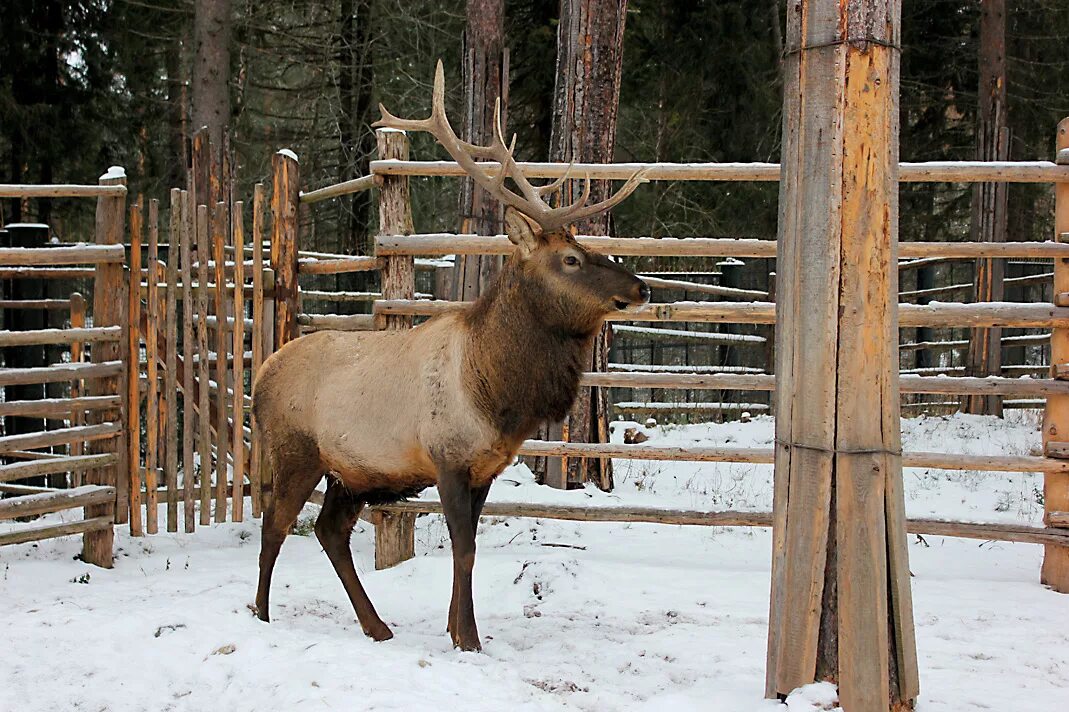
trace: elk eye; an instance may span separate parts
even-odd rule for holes
[[[580,263],[580,259],[573,255],[568,255],[564,257],[564,263],[569,266],[578,266]]]

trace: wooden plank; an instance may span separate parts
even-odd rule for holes
[[[345,331],[368,331],[377,330],[379,327],[373,314],[353,314],[349,315],[327,314],[299,314],[297,322],[300,326],[312,331],[326,330]]]
[[[1048,396],[1043,423],[1043,437],[1045,448],[1048,453],[1058,452],[1060,457],[1065,442],[1069,437],[1069,396]],[[1050,545],[1045,547],[1044,556],[1041,572],[1041,582],[1062,593],[1069,593],[1069,547]],[[1044,512],[1069,510],[1069,474],[1047,473],[1044,479]],[[1055,236],[1060,238],[1069,231],[1069,181],[1055,184]],[[1052,364],[1069,364],[1069,328],[1057,328],[1052,331],[1050,358]],[[1069,293],[1069,260],[1055,260],[1053,294]],[[1056,145],[1059,160],[1063,160],[1064,155],[1069,146],[1069,117],[1059,122],[1056,133]],[[1069,168],[1069,164],[1061,167]]]
[[[521,170],[528,178],[560,178],[566,175],[589,175],[591,179],[625,180],[639,170],[646,170],[645,177],[651,181],[780,181],[780,165],[775,163],[614,163],[610,164],[518,162]],[[930,161],[930,162],[900,162],[899,178],[900,182],[988,182],[995,181],[1033,183],[1045,183],[1069,180],[1069,167],[1046,161]],[[463,177],[467,174],[453,161],[383,160],[372,160],[369,165],[370,174],[380,176],[440,176]],[[485,162],[486,171],[495,174],[497,169],[493,162]]]
[[[0,266],[8,267],[29,266],[49,266],[103,264],[107,263],[120,264],[125,260],[125,248],[120,244],[104,245],[81,245],[65,247],[0,247]]]
[[[191,244],[195,233],[195,213],[190,192],[183,191],[181,195],[181,221],[179,258],[181,269],[182,319],[182,346],[183,352],[182,373],[183,387],[182,450],[183,485],[183,517],[185,533],[195,532],[195,508],[193,495],[195,472],[194,458],[195,440],[195,425],[193,389],[193,358],[195,351],[193,328],[192,273],[190,267],[192,252]],[[168,335],[169,339],[178,337],[176,333]]]
[[[24,300],[16,299],[0,299],[0,309],[34,309],[57,310],[67,310],[71,308],[71,300],[67,299],[28,299]]]
[[[338,274],[379,270],[383,268],[384,260],[377,257],[360,256],[334,259],[302,258],[298,260],[298,267],[300,274],[313,274],[317,275]]]
[[[253,256],[252,331],[252,357],[250,382],[253,386],[264,360],[264,343],[263,326],[265,318],[264,301],[263,236],[264,186],[260,182],[254,186],[253,201],[252,242]],[[250,444],[250,477],[252,515],[257,518],[261,516],[263,507],[262,494],[261,459],[262,455],[259,429],[250,413],[250,425],[252,432]]]
[[[201,493],[199,522],[202,526],[210,524],[211,518],[210,496],[212,475],[211,442],[211,417],[209,395],[209,367],[207,358],[201,358],[198,367],[198,413],[199,435],[198,441],[200,489]],[[196,220],[198,266],[197,313],[198,317],[196,351],[200,354],[208,354],[207,314],[208,310],[210,269],[205,258],[209,253],[210,247],[208,206],[198,204]]]
[[[346,181],[314,190],[300,193],[299,198],[301,203],[310,204],[324,200],[367,190],[375,186],[381,180],[373,175],[368,175]]]
[[[87,539],[113,539],[114,518],[110,515],[101,515],[78,521],[22,528],[0,534],[0,546],[25,543],[78,534],[85,534]],[[112,506],[104,504],[94,505],[94,509]],[[99,537],[91,537],[95,533],[100,533]]]
[[[484,507],[481,516],[489,518],[517,517],[568,521],[665,524],[681,526],[748,527],[772,527],[773,516],[768,512],[686,510],[621,506],[591,507],[571,505],[555,505],[534,503],[488,502]],[[925,519],[912,519],[907,522],[908,533],[985,540],[1037,544],[1069,542],[1069,533],[1039,527],[986,523],[972,523]],[[380,513],[443,514],[440,502],[427,500],[414,500],[366,508],[361,517],[371,522]],[[315,492],[310,500],[312,504],[323,505],[322,492]]]
[[[132,367],[128,370],[126,384],[130,428],[128,434],[128,465],[130,533],[134,536],[142,536],[144,532],[141,493],[140,382],[140,336],[141,302],[139,290],[129,289],[128,294],[128,304],[127,351],[130,355]],[[139,198],[130,208],[130,274],[136,274],[140,271],[142,260],[142,242],[143,220],[142,204]]]
[[[15,184],[0,184],[0,198],[46,198],[69,197],[124,197],[127,191],[125,185],[44,184],[33,185]]]
[[[17,463],[0,466],[0,482],[8,482],[41,475],[63,473],[78,473],[91,468],[102,468],[117,464],[119,457],[114,453],[102,453],[93,455],[63,456]]]
[[[233,374],[232,421],[234,425],[233,450],[233,476],[231,497],[233,522],[241,522],[244,518],[244,500],[243,491],[245,478],[244,467],[246,454],[244,447],[245,442],[242,429],[244,424],[244,359],[238,356],[244,354],[245,332],[244,269],[242,260],[235,262],[233,301],[234,320],[233,343]],[[244,253],[245,242],[244,237],[243,211],[244,205],[242,201],[234,201],[233,208],[231,234],[234,249],[240,254]]]
[[[33,345],[70,344],[80,342],[117,341],[122,338],[122,327],[118,326],[84,328],[86,327],[73,327],[65,329],[47,329],[24,331],[0,331],[0,348]]]
[[[146,307],[147,327],[145,333],[146,370],[146,434],[144,475],[147,491],[145,525],[147,534],[155,534],[158,530],[158,505],[157,486],[159,461],[158,452],[158,427],[160,418],[158,369],[159,361],[158,339],[160,328],[158,277],[157,267],[159,259],[158,240],[158,200],[151,199],[148,206],[148,254],[147,259],[149,286]]]
[[[68,402],[72,402],[76,405],[92,404],[112,408],[122,408],[121,397],[117,396],[98,397],[90,399],[82,397],[83,383],[77,379],[70,382]],[[86,305],[84,297],[75,291],[70,298],[70,325],[72,329],[84,328],[86,324]],[[85,350],[83,342],[75,341],[70,344],[70,362],[81,363],[85,361]],[[86,408],[72,406],[70,413],[70,425],[75,426],[84,425]],[[73,443],[68,450],[71,455],[78,456],[83,454],[83,447],[81,443]],[[71,474],[71,486],[81,486],[81,472]],[[0,412],[4,411],[4,405],[11,409],[12,403],[0,404]],[[22,407],[34,407],[32,403],[28,406],[23,402]]]
[[[124,368],[123,361],[108,361],[106,362],[80,363],[61,363],[43,367],[21,368],[0,368],[0,386],[62,382],[85,379],[105,380],[121,374]],[[102,349],[95,349],[93,353],[99,353]]]
[[[178,439],[178,426],[177,347],[178,342],[176,285],[178,271],[179,251],[173,248],[181,244],[182,214],[182,198],[180,190],[173,188],[170,192],[169,245],[166,266],[166,279],[169,286],[165,290],[165,332],[167,336],[165,350],[164,391],[166,395],[166,415],[164,433],[165,448],[164,477],[167,489],[166,506],[166,521],[167,531],[175,533],[178,529],[178,466],[179,462]]]
[[[90,485],[79,487],[0,500],[0,520],[7,520],[56,512],[78,507],[107,504],[114,504],[115,492],[114,487]]]
[[[300,177],[298,162],[289,151],[274,154],[272,161],[273,171],[271,265],[275,274],[274,292],[275,296],[275,339],[276,349],[299,336],[296,319],[299,311],[298,290],[298,228],[297,215]]]
[[[225,247],[227,239],[229,216],[228,204],[221,201],[216,203],[212,218],[211,232],[212,252],[215,263],[215,275],[214,310],[218,322],[215,331],[215,352],[221,356],[216,362],[215,379],[217,386],[215,422],[216,427],[215,522],[226,522],[228,476],[227,471],[227,459],[229,455],[228,435],[226,426],[228,415],[226,358],[229,348],[226,319],[228,315],[224,273]]]
[[[373,520],[375,531],[375,567],[377,571],[389,568],[407,560],[414,558],[415,554],[414,545],[414,527],[416,515],[413,513],[384,511],[375,513]]]
[[[597,253],[621,256],[772,258],[776,256],[777,240],[689,237],[685,238],[613,237],[579,235],[576,240],[586,248]],[[375,238],[377,258],[405,255],[413,256],[490,254],[495,255],[511,255],[515,248],[505,235],[489,236],[442,233],[424,233],[408,235],[383,234]],[[1069,257],[1069,245],[1055,242],[1018,242],[996,243],[974,242],[902,242],[899,251],[900,258],[914,260],[970,260],[980,258],[1015,258],[1060,259]],[[334,260],[302,260],[301,273],[329,273]],[[353,262],[353,268],[375,269],[371,262]],[[901,262],[899,268],[917,266],[916,262],[907,263]]]
[[[0,417],[9,417],[13,416],[26,417],[56,417],[62,419],[71,418],[73,426],[81,423],[74,422],[87,411],[105,409],[114,409],[122,406],[122,396],[83,396],[73,395],[69,398],[47,399],[20,401],[12,401],[0,403]],[[77,391],[76,380],[72,385],[72,394]]]
[[[28,267],[9,267],[0,269],[0,279],[49,279],[66,280],[93,279],[96,271],[92,268],[66,268],[62,267],[54,268]]]
[[[63,428],[53,430],[4,436],[0,437],[0,453],[6,453],[22,449],[28,449],[61,445],[65,445],[78,440],[89,442],[115,438],[122,430],[122,424],[117,422],[106,422],[82,426]]]

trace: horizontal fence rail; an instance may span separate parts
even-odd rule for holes
[[[76,197],[125,197],[127,190],[126,185],[92,185],[70,184],[33,185],[17,184],[0,184],[0,198],[53,198]]]
[[[1034,328],[1069,327],[1069,309],[1045,304],[1029,304],[1002,302],[983,302],[979,303],[934,303],[926,305],[899,304],[899,327],[1001,327]],[[727,323],[769,325],[775,323],[775,304],[767,302],[726,303],[722,302],[676,302],[648,304],[642,307],[609,314],[607,321]],[[375,313],[385,315],[432,316],[466,308],[472,303],[441,300],[399,300],[378,300],[374,306]]]
[[[613,164],[517,162],[525,177],[554,179],[568,176],[579,178],[626,180],[639,170],[644,170],[645,179],[652,181],[748,181],[771,182],[780,180],[780,163],[617,163]],[[899,182],[997,182],[1036,183],[1069,182],[1069,166],[1046,161],[937,161],[933,162],[903,162],[899,164]],[[467,175],[459,165],[451,161],[427,161],[390,159],[370,161],[370,173],[384,176],[463,177]],[[489,174],[494,175],[500,170],[499,164],[487,162],[481,164]]]

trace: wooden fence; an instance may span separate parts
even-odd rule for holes
[[[122,385],[126,370],[124,293],[123,204],[126,191],[124,175],[109,171],[98,185],[0,186],[0,197],[95,197],[97,201],[95,244],[0,249],[0,276],[7,280],[91,280],[92,308],[87,314],[86,298],[74,291],[67,298],[30,300],[4,299],[0,303],[6,314],[16,310],[64,311],[70,315],[66,327],[0,331],[0,348],[5,352],[32,347],[63,347],[60,360],[37,367],[9,367],[0,369],[0,387],[48,384],[61,387],[62,396],[0,402],[5,425],[17,419],[33,419],[44,424],[42,431],[0,435],[0,494],[0,520],[11,520],[82,509],[81,519],[15,525],[0,534],[0,545],[28,542],[74,534],[83,534],[83,560],[105,567],[112,567],[113,523],[123,520],[127,505],[121,485],[125,465],[126,411],[123,406]]]
[[[8,402],[0,407],[5,418],[37,415],[64,420],[64,428],[2,445],[11,453],[71,442],[70,452],[3,465],[3,481],[58,472],[76,472],[68,484],[113,488],[114,521],[128,521],[134,534],[178,529],[259,515],[262,505],[257,430],[249,415],[253,375],[266,356],[287,341],[309,331],[405,328],[454,305],[415,289],[420,273],[440,267],[442,254],[507,254],[513,249],[505,236],[417,234],[412,226],[409,175],[460,175],[451,163],[410,161],[404,133],[379,134],[380,160],[372,162],[372,178],[301,194],[298,161],[286,151],[276,154],[269,212],[266,188],[257,185],[249,202],[228,198],[197,205],[197,175],[213,181],[211,169],[196,172],[187,190],[172,190],[167,205],[138,199],[129,206],[129,255],[122,255],[125,194],[114,185],[76,187],[99,200],[97,246],[0,252],[0,279],[94,279],[93,325],[84,327],[76,314],[77,294],[65,303],[0,304],[1,308],[73,308],[70,329],[3,334],[0,345],[13,348],[39,342],[69,344],[72,363],[51,365],[46,373],[6,371],[0,378],[61,380],[72,385],[63,402]],[[1049,544],[1047,560],[1056,562],[1069,545],[1069,459],[1069,311],[1068,244],[1063,240],[1039,243],[901,243],[903,264],[928,259],[1024,258],[1053,261],[1054,299],[1049,304],[971,303],[900,304],[900,327],[1015,327],[1051,330],[1052,336],[1040,334],[1006,337],[1008,343],[1044,344],[1049,337],[1055,365],[1046,378],[952,377],[923,372],[902,374],[901,392],[943,396],[998,395],[1033,405],[1046,403],[1045,452],[1026,456],[965,456],[923,452],[904,453],[905,466],[975,471],[1044,472],[1047,482],[1045,528],[916,521],[913,530]],[[378,189],[381,233],[372,256],[337,255],[299,250],[299,206],[372,186]],[[614,364],[608,373],[584,373],[582,383],[590,387],[772,393],[776,376],[734,366],[702,369]],[[721,300],[654,303],[619,318],[657,335],[680,331],[679,323],[775,325],[775,304],[763,293],[723,293],[718,289],[702,293]],[[772,463],[773,450],[527,441],[521,455],[647,460]],[[1059,237],[1069,233],[1069,164],[1022,162],[999,164],[903,164],[903,179],[1057,181]],[[775,257],[775,241],[707,238],[620,238],[579,236],[588,249],[621,256]],[[412,554],[412,522],[417,513],[437,511],[431,503],[403,503],[367,512],[376,525],[378,566],[390,565]],[[536,515],[603,520],[765,525],[770,515],[599,510],[576,507]],[[652,165],[652,179],[768,180],[778,165]],[[317,283],[323,275],[378,273],[380,289],[346,293]],[[77,493],[88,498],[86,528],[103,527],[102,489]],[[0,195],[59,195],[61,186],[0,186]],[[310,313],[301,304],[314,302],[370,309],[365,313]],[[69,495],[5,484],[7,493],[70,502]],[[589,166],[593,178],[627,176],[636,165]],[[559,176],[565,166],[526,163],[533,176]],[[523,516],[546,508],[500,505],[491,511]],[[906,342],[901,349],[960,348],[965,344]],[[680,280],[654,278],[654,292],[678,288]],[[130,276],[128,290],[121,274],[124,259]],[[753,345],[764,346],[769,336],[753,336]],[[88,349],[92,362],[79,364]]]
[[[414,318],[429,317],[456,306],[453,302],[415,297],[416,259],[451,255],[508,255],[513,248],[507,237],[418,233],[412,228],[408,180],[410,176],[463,176],[461,169],[451,162],[409,160],[405,134],[391,132],[379,135],[379,159],[371,163],[372,178],[290,196],[293,206],[378,186],[381,233],[375,239],[375,256],[358,257],[319,255],[314,261],[301,259],[293,249],[287,265],[274,265],[294,276],[377,270],[381,276],[381,299],[374,300],[368,314],[315,314],[302,312],[297,294],[292,309],[292,331],[409,328]],[[1033,334],[1007,338],[1008,344],[1045,344],[1048,338],[1069,340],[1069,283],[1059,282],[1060,271],[1069,261],[1069,196],[1062,195],[1069,179],[1069,162],[1038,162],[901,164],[901,181],[972,181],[1056,182],[1059,190],[1058,241],[1037,243],[900,243],[899,255],[905,267],[924,260],[1026,259],[1052,261],[1055,298],[1052,303],[909,303],[927,295],[904,295],[899,308],[899,327],[953,328],[1000,327],[1052,330],[1053,337]],[[1069,492],[1069,448],[1049,426],[1044,432],[1045,452],[1027,456],[976,456],[923,452],[903,453],[904,466],[969,471],[1043,472],[1046,479],[1046,527],[1034,527],[917,520],[908,522],[909,531],[1048,544],[1047,560],[1055,560],[1069,552],[1069,529],[1064,528]],[[1069,412],[1061,416],[1058,403],[1069,403],[1069,382],[1060,375],[1068,366],[1040,378],[950,377],[940,374],[903,374],[900,379],[901,393],[952,396],[1001,395],[1031,406],[1047,406],[1048,420],[1069,429]],[[644,445],[526,441],[521,455],[719,462],[773,463],[773,450],[711,447],[680,448]],[[776,305],[755,295],[725,295],[708,292],[731,301],[652,303],[632,313],[610,317],[612,321],[652,324],[654,329],[681,323],[774,325]],[[705,238],[651,238],[578,236],[580,242],[594,251],[620,256],[775,258],[777,243],[769,240]],[[651,371],[618,364],[610,373],[585,373],[582,382],[585,386],[763,392],[773,391],[776,377],[765,373],[733,372],[692,373]],[[767,527],[772,514],[652,511],[627,508],[550,507],[502,504],[487,508],[486,515]],[[578,167],[593,178],[623,179],[645,167],[651,180],[777,180],[780,166],[772,164],[592,164]],[[412,524],[418,514],[440,511],[435,503],[407,502],[375,508],[366,515],[376,523],[376,565],[383,568],[413,555]],[[569,169],[565,164],[520,164],[529,177],[557,178]],[[278,155],[274,170],[291,182],[299,173],[296,159]],[[296,222],[273,234],[275,239],[298,242]],[[944,348],[944,344],[905,343],[902,349]],[[1069,347],[1064,354],[1054,348],[1055,363],[1069,360]],[[654,292],[672,285],[656,284]]]

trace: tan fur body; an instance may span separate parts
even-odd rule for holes
[[[273,452],[272,433],[303,434],[315,444],[323,471],[329,471],[352,492],[395,492],[398,496],[437,484],[438,462],[466,459],[472,487],[487,485],[512,459],[524,437],[504,440],[473,403],[465,384],[465,359],[470,341],[460,312],[445,314],[411,330],[384,332],[319,332],[291,342],[267,360],[258,378],[254,395],[258,422],[267,424],[267,452]]]

